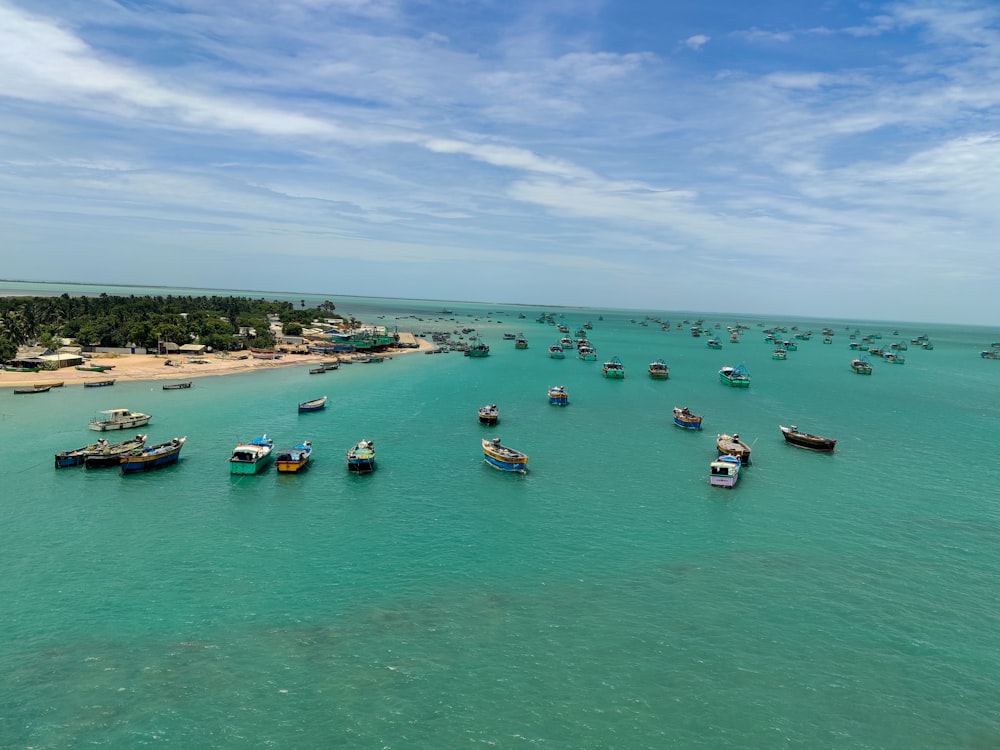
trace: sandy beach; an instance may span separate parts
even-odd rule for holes
[[[283,354],[280,359],[269,360],[250,357],[241,359],[242,354],[226,353],[194,358],[172,355],[107,355],[95,354],[89,363],[113,367],[105,372],[83,371],[68,367],[53,371],[27,372],[0,371],[0,388],[40,386],[62,382],[65,386],[80,385],[88,381],[141,381],[146,380],[187,381],[197,377],[229,375],[279,367],[305,366],[314,367],[321,363],[335,361],[338,357],[318,354]],[[390,358],[423,352],[434,347],[431,342],[416,337],[419,348],[393,348],[383,355]],[[177,366],[167,366],[168,360]]]

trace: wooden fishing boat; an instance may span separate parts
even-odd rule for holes
[[[741,458],[730,455],[720,455],[717,459],[711,462],[710,467],[710,485],[728,488],[733,488],[737,483],[742,465]]]
[[[669,379],[669,369],[662,359],[657,359],[649,364],[648,371],[650,378],[655,379]]]
[[[89,428],[94,431],[129,430],[148,424],[151,419],[151,415],[139,412],[132,412],[128,409],[118,408],[100,412],[89,424]]]
[[[147,438],[146,434],[140,434],[131,439],[112,444],[102,439],[98,441],[99,449],[86,452],[83,463],[87,469],[95,469],[119,466],[122,456],[143,447]]]
[[[110,380],[92,381],[88,381],[83,383],[84,387],[88,387],[92,388],[99,387],[109,387],[115,385],[115,379],[108,379]]]
[[[743,466],[749,466],[751,463],[751,446],[741,440],[738,433],[733,433],[732,435],[724,434],[717,435],[717,451],[719,455],[729,455],[734,456],[740,459]]]
[[[702,429],[702,423],[703,417],[692,413],[688,407],[673,407],[673,413],[674,423],[678,426],[687,429],[698,430]]]
[[[482,444],[484,455],[484,460],[492,467],[502,471],[525,474],[527,469],[528,456],[521,452],[501,444],[499,437],[491,440],[483,439]]]
[[[14,394],[25,394],[44,393],[49,391],[53,387],[49,385],[43,386],[39,386],[20,387],[16,387],[12,390]]]
[[[603,364],[602,369],[603,377],[611,379],[624,379],[625,375],[624,365],[617,356]]]
[[[860,374],[871,375],[873,371],[872,364],[867,356],[862,356],[864,357],[853,359],[850,364],[851,368],[855,373]]]
[[[115,367],[111,365],[87,364],[89,365],[79,365],[75,367],[76,370],[90,372],[100,372],[102,373]]]
[[[478,418],[480,423],[488,425],[493,425],[497,424],[499,416],[498,406],[495,404],[489,404],[480,407],[478,411]]]
[[[120,463],[120,474],[140,473],[160,468],[177,462],[181,449],[186,441],[187,437],[174,437],[170,441],[152,446],[142,448],[122,456]]]
[[[360,474],[369,473],[375,470],[375,447],[373,441],[362,439],[351,448],[346,454],[347,464],[349,470]]]
[[[163,390],[174,390],[187,389],[192,386],[192,381],[186,381],[186,382],[170,384],[164,384],[162,387]]]
[[[834,452],[837,440],[799,431],[797,426],[793,425],[789,427],[778,425],[786,442],[797,447],[803,448],[820,452]]]
[[[720,369],[719,373],[720,381],[732,387],[750,387],[750,376],[744,365],[741,364],[735,367],[729,366],[725,366]]]
[[[258,473],[270,462],[273,448],[273,440],[264,434],[248,442],[238,444],[233,450],[229,461],[231,474],[245,475]]]
[[[298,403],[298,412],[302,413],[318,411],[324,409],[327,401],[327,395],[319,398],[304,402]]]
[[[312,453],[312,446],[310,441],[302,441],[304,442],[292,448],[278,452],[275,459],[277,471],[284,473],[296,473],[307,467]]]
[[[309,374],[322,374],[326,372],[327,368],[323,366],[308,369]]]
[[[548,399],[550,404],[560,406],[564,406],[568,405],[568,393],[564,386],[559,385],[548,388]]]

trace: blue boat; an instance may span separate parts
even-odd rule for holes
[[[304,413],[318,411],[324,409],[327,401],[327,396],[323,396],[323,397],[304,402],[298,403],[298,413]]]
[[[562,406],[568,405],[568,394],[564,386],[554,386],[548,389],[548,398],[550,404]]]
[[[160,468],[177,462],[181,449],[188,437],[176,437],[165,443],[139,449],[130,454],[122,456],[120,464],[121,474],[138,473]]]
[[[491,440],[483,439],[482,444],[485,461],[494,468],[503,471],[525,474],[527,469],[528,456],[519,451],[502,445],[498,437]]]

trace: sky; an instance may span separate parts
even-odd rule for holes
[[[843,2],[839,0],[323,0],[0,0],[0,277],[11,279],[287,291],[306,293],[558,305],[997,325],[1000,262],[1000,2]]]

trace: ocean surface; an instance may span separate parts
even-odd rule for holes
[[[588,320],[599,361],[552,360],[545,351],[561,334],[536,319],[543,308],[487,303],[334,298],[339,312],[417,333],[473,327],[492,348],[489,358],[414,354],[310,377],[305,366],[197,380],[189,391],[162,391],[160,383],[119,383],[109,389],[66,387],[29,398],[0,387],[0,659],[0,748],[522,748],[942,748],[980,750],[1000,747],[1000,463],[997,452],[1000,363],[978,357],[1000,333],[986,328],[864,321],[738,317],[749,328],[738,345],[727,342],[732,313],[549,309],[572,333]],[[144,475],[121,476],[113,470],[53,469],[53,453],[93,441],[87,422],[97,411],[115,406],[150,412],[149,442],[189,436],[178,465]],[[227,461],[234,444],[266,432],[280,448],[311,440],[314,464],[302,475],[229,476]],[[908,347],[905,366],[875,361],[872,377],[852,373],[848,336],[881,333],[881,345],[928,334],[936,348]],[[753,462],[732,491],[708,486],[717,432],[735,432],[753,446]],[[483,463],[480,439],[495,436],[531,456],[526,476],[498,472]],[[783,361],[774,361],[762,329],[776,324],[815,332]],[[839,439],[835,455],[817,454],[785,445],[779,423]],[[376,441],[378,469],[365,477],[347,472],[344,452],[362,437]],[[720,384],[717,369],[743,362],[753,378],[747,391]],[[719,324],[723,350],[710,350],[683,320]],[[684,431],[671,424],[674,405],[705,415],[703,432]],[[623,382],[603,379],[599,364],[616,355],[627,368]],[[494,429],[478,424],[477,407],[497,402],[501,420]],[[645,367],[659,357],[671,367],[669,381],[649,380]],[[3,293],[52,293],[51,285],[5,283]],[[296,403],[325,394],[326,411],[299,415]],[[565,385],[571,405],[549,406],[545,389]],[[530,348],[518,351],[502,334],[521,332]],[[323,297],[252,293],[317,304]],[[834,329],[833,344],[821,343],[824,325]]]

